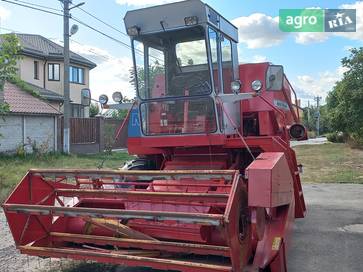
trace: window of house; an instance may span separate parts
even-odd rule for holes
[[[82,105],[78,104],[71,104],[72,112],[72,117],[79,118],[83,118],[84,116],[84,107]]]
[[[38,80],[39,78],[39,63],[38,61],[34,61],[34,79]]]
[[[73,66],[71,66],[70,69],[70,82],[80,84],[84,84],[84,68],[77,67]]]
[[[49,63],[48,66],[48,80],[53,81],[59,81],[60,79],[60,64],[54,63]]]

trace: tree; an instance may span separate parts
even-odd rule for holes
[[[6,80],[13,79],[15,78],[17,70],[16,66],[17,62],[20,58],[19,53],[21,49],[19,41],[15,34],[7,34],[0,37],[1,44],[0,45],[0,91],[3,91],[3,87]],[[0,102],[0,115],[3,115],[9,112],[9,104]]]
[[[342,58],[342,66],[347,69],[341,81],[337,82],[333,90],[329,94],[327,98],[327,104],[329,112],[329,118],[332,128],[337,131],[343,132],[350,136],[354,141],[363,144],[363,67],[363,47],[359,48],[353,48],[349,57]]]
[[[120,120],[124,120],[122,119],[126,118],[128,111],[127,109],[122,109],[124,110],[113,110],[111,114],[112,118]],[[132,103],[136,100],[133,99],[130,99],[126,97],[123,97],[122,103]]]
[[[306,107],[303,110],[304,114],[303,115],[303,120],[302,120],[305,127],[310,131],[316,131],[317,115],[317,107],[315,106],[310,106],[310,108]],[[329,114],[328,110],[327,105],[322,105],[324,106],[320,106],[320,132],[321,134],[325,134],[332,131],[329,120]]]
[[[159,65],[161,64],[156,60],[154,63],[149,66],[148,73],[150,83],[150,86],[154,86],[155,79],[157,75],[165,74],[165,69],[163,65]],[[139,93],[143,96],[147,95],[145,92],[145,71],[144,67],[138,66],[136,67],[137,77],[138,81],[137,79]],[[135,88],[136,90],[136,82],[135,73],[134,68],[130,69],[130,82]]]
[[[90,117],[94,117],[98,115],[100,113],[100,109],[97,103],[91,103],[90,107],[89,112]]]
[[[0,65],[0,81],[3,85],[5,80],[13,79],[16,75],[17,71],[17,62],[21,57],[19,54],[21,48],[19,40],[15,34],[6,34],[1,36]]]

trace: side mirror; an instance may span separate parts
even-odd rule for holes
[[[268,68],[266,76],[266,90],[273,91],[277,91],[282,90],[283,86],[284,74],[283,66],[279,65],[270,65]]]
[[[90,106],[91,102],[91,93],[90,89],[82,89],[81,92],[81,102],[82,106],[86,106],[86,107]]]

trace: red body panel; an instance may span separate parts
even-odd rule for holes
[[[250,164],[246,171],[248,176],[249,183],[248,190],[248,203],[250,207],[258,207],[273,208],[291,203],[293,192],[293,179],[290,172],[285,170],[289,168],[284,153],[280,152],[265,152],[258,156],[256,161]]]

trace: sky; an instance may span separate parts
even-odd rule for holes
[[[298,1],[284,0],[206,0],[204,1],[236,25],[239,29],[239,61],[244,63],[249,62],[262,62],[267,61],[284,66],[285,73],[296,90],[304,105],[314,102],[314,96],[320,96],[324,99],[336,82],[342,78],[345,69],[341,66],[341,59],[349,55],[350,48],[363,46],[363,1],[335,0],[302,0]],[[71,39],[71,50],[97,63],[97,67],[90,72],[90,87],[93,97],[97,98],[101,93],[111,96],[114,91],[120,91],[130,98],[135,95],[132,87],[129,82],[129,70],[132,66],[131,53],[128,47],[103,36],[79,24],[79,31]],[[357,31],[353,33],[287,33],[279,31],[278,22],[279,9],[294,9],[296,8],[352,8],[357,10]],[[112,28],[106,26],[79,9],[72,9],[72,16],[127,44],[131,44],[129,38],[120,32],[125,33],[123,19],[127,10],[176,1],[169,0],[82,0],[86,3],[81,7],[88,12],[108,23]],[[62,17],[37,11],[0,1],[0,33],[16,32],[38,34],[62,44],[63,23]],[[45,6],[50,8],[55,12],[61,9],[61,3],[57,0],[10,0],[13,2]],[[73,0],[73,5],[83,1]]]

